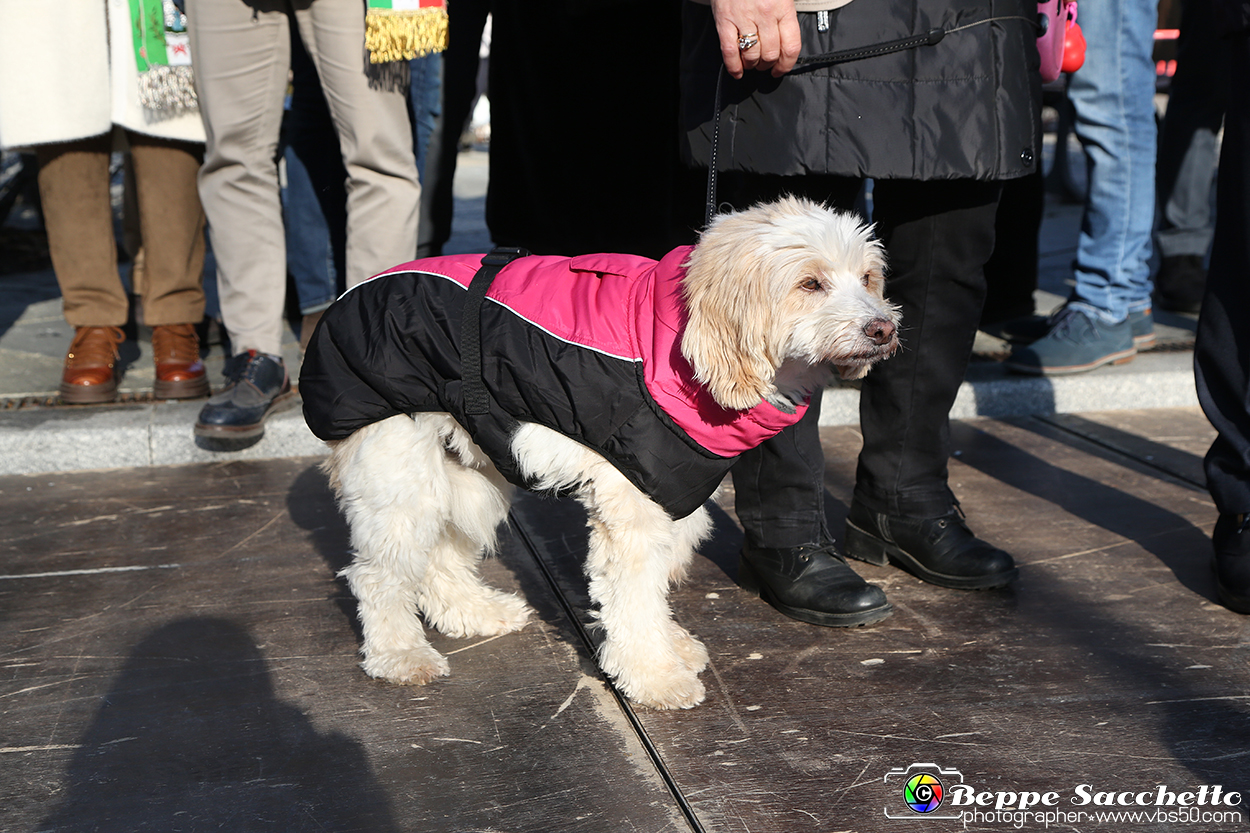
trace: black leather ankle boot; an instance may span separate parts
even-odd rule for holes
[[[1009,554],[977,538],[968,528],[956,503],[949,514],[936,518],[915,518],[872,512],[853,502],[847,519],[846,538],[847,556],[880,566],[891,563],[925,581],[940,586],[959,589],[988,589],[1005,585],[1017,578],[1018,572]]]
[[[739,562],[738,581],[743,588],[758,595],[777,610],[800,621],[830,627],[847,627],[871,624],[885,619],[893,611],[883,591],[859,577],[830,542],[808,544],[787,548],[758,548],[745,544]]]
[[[1237,613],[1250,614],[1250,531],[1250,514],[1221,514],[1216,523],[1212,536],[1214,551],[1213,567],[1215,574],[1219,601],[1229,609]]]

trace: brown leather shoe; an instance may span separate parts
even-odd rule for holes
[[[156,368],[154,395],[156,399],[189,399],[210,395],[210,386],[199,351],[199,340],[193,324],[180,324],[155,326],[151,335]]]
[[[117,383],[114,366],[119,357],[118,346],[125,339],[121,328],[111,326],[95,327],[76,327],[75,335],[66,356],[61,384],[59,390],[61,400],[70,404],[93,404],[113,401],[116,395]]]

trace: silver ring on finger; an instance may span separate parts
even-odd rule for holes
[[[757,45],[759,41],[758,37],[758,33],[753,32],[745,35],[741,35],[738,40],[738,44],[740,51],[746,51]]]

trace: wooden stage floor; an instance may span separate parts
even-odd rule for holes
[[[1250,831],[1250,732],[1250,621],[1215,604],[1208,537],[1215,515],[1200,469],[1212,432],[1199,410],[1186,408],[955,424],[951,482],[976,532],[1016,555],[1022,576],[1011,590],[973,593],[930,587],[894,569],[856,565],[887,591],[896,613],[878,626],[852,630],[823,629],[786,619],[734,584],[739,535],[725,494],[715,533],[672,601],[678,620],[706,642],[712,657],[704,706],[676,713],[631,708],[617,699],[592,661],[586,591],[576,556],[586,537],[575,504],[527,497],[518,502],[504,552],[484,567],[492,583],[524,593],[539,615],[518,634],[482,641],[432,637],[452,663],[452,676],[417,689],[378,683],[358,670],[355,604],[336,574],[348,560],[347,532],[315,458],[0,478],[0,831],[21,831],[752,831],[1073,830]],[[839,533],[853,481],[858,434],[844,427],[825,431],[832,524]],[[905,784],[926,772],[945,786],[944,802],[929,814],[910,809]],[[1095,815],[1133,811],[1137,819]]]

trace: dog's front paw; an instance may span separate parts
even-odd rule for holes
[[[532,610],[522,599],[515,594],[493,591],[481,598],[466,602],[434,613],[428,609],[423,611],[431,625],[445,635],[459,638],[470,637],[496,636],[520,630],[527,624]]]
[[[656,709],[686,709],[699,704],[705,699],[706,691],[697,674],[697,669],[680,654],[668,654],[669,659],[663,660],[653,652],[637,657],[632,661],[608,641],[600,651],[600,665],[613,679],[620,690],[632,701]],[[689,637],[689,643],[702,647],[695,639]],[[706,664],[706,651],[702,651],[703,660]]]
[[[651,708],[663,710],[674,709],[689,709],[703,702],[706,697],[706,690],[696,673],[684,667],[674,667],[667,673],[662,676],[649,674],[643,679],[636,678],[629,680],[622,678],[617,681],[622,690],[632,701]]]
[[[376,651],[366,650],[361,666],[369,676],[393,683],[407,685],[424,685],[437,677],[450,675],[449,661],[428,644],[405,651]]]
[[[674,622],[671,626],[672,646],[680,658],[693,672],[697,673],[707,668],[710,660],[708,652],[703,643],[691,634],[684,628]]]

